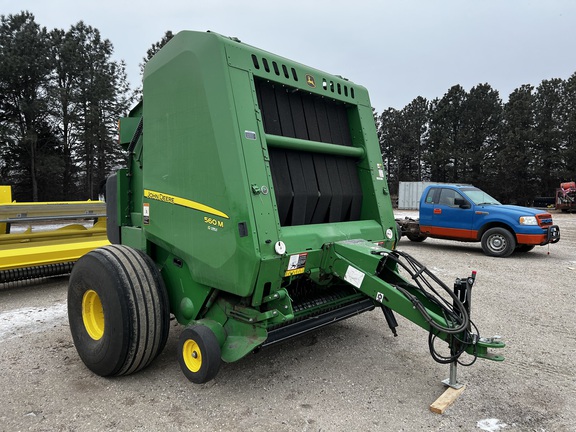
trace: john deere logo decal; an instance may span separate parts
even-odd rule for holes
[[[313,76],[309,74],[306,74],[306,81],[307,85],[313,88],[315,88],[316,87],[315,80]]]

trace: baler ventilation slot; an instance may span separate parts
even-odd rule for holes
[[[293,78],[292,79],[297,82],[298,80],[298,76],[296,70],[292,67],[290,68],[291,76],[287,66],[283,64],[279,64],[275,61],[271,62],[272,67],[270,67],[270,63],[268,59],[264,57],[260,59],[253,53],[251,57],[253,65],[256,70],[261,70],[262,66],[267,73],[273,73],[277,76],[283,76],[287,79]],[[347,88],[349,86],[336,83],[332,80],[328,81],[326,78],[322,78],[322,89],[325,91],[329,91],[332,93],[338,93],[339,95],[350,96],[353,100],[355,97],[354,87]]]
[[[266,58],[262,57],[261,61],[265,71],[271,73],[270,63]],[[253,54],[251,57],[255,69],[260,70],[261,68],[259,61],[257,56]],[[280,76],[280,67],[276,61],[272,61],[272,66],[274,73],[278,76]],[[282,73],[286,79],[290,79],[290,75],[287,66],[283,64],[281,64]],[[295,69],[292,66],[290,69],[294,81],[298,81],[298,77]]]
[[[346,106],[342,103],[331,101],[315,95],[292,90],[287,87],[256,79],[258,101],[262,114],[269,149],[270,165],[281,226],[289,226],[339,222],[359,220],[362,201],[362,191],[358,175],[357,159],[363,156],[363,150],[352,146]]]
[[[349,97],[348,86],[337,83],[336,84],[332,81],[328,81],[324,78],[322,81],[322,87],[325,91],[329,91],[333,93],[335,92],[341,95],[342,94],[347,97]],[[354,99],[355,95],[354,88],[350,87],[350,97]]]

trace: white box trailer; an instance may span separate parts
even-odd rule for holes
[[[399,182],[398,205],[398,209],[403,210],[418,210],[420,198],[422,193],[427,186],[433,184],[438,184],[438,182],[429,182],[425,181],[415,182],[403,182]]]

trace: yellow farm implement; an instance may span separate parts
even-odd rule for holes
[[[33,278],[69,273],[75,261],[86,253],[96,248],[109,244],[106,234],[106,212],[105,203],[98,201],[50,202],[19,203],[11,202],[11,190],[9,186],[0,186],[0,283]]]

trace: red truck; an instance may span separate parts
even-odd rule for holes
[[[563,212],[576,211],[576,182],[564,182],[566,183],[561,183],[560,188],[556,189],[555,206],[556,210],[560,210]]]

